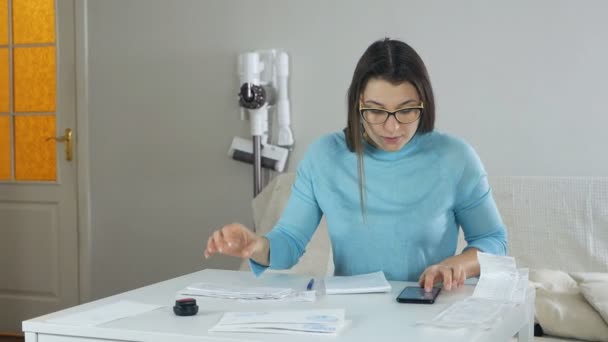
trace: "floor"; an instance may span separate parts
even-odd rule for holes
[[[6,336],[0,335],[0,342],[23,342],[24,340],[24,338],[22,337],[18,337]]]

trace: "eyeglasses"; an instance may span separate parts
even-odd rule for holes
[[[362,117],[367,123],[372,124],[382,124],[386,122],[391,115],[393,115],[397,121],[402,124],[407,124],[415,122],[419,119],[424,108],[424,103],[422,102],[417,106],[411,106],[398,109],[394,111],[389,111],[384,109],[363,107],[359,108],[360,113]]]

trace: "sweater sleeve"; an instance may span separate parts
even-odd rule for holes
[[[313,172],[312,161],[313,153],[310,149],[297,168],[296,177],[286,206],[278,222],[266,236],[270,243],[270,263],[268,267],[263,266],[250,259],[250,265],[253,272],[257,277],[267,268],[276,269],[288,269],[295,265],[303,254],[321,219],[322,213],[316,200],[313,181]]]
[[[462,228],[467,245],[465,249],[474,247],[483,252],[499,255],[507,255],[507,235],[505,227],[492,195],[485,170],[478,156],[471,146],[467,146],[463,158],[464,166],[456,191],[455,217],[457,222]]]

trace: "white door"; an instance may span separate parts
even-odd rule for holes
[[[74,0],[0,0],[0,123],[0,332],[21,332],[21,321],[77,304],[79,300],[78,263],[76,156],[69,162],[66,157],[67,142],[56,142],[54,138],[64,136],[66,129],[75,129]],[[75,151],[77,132],[73,132],[71,148]]]

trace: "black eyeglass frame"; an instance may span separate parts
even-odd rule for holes
[[[386,123],[389,117],[392,115],[398,123],[403,124],[409,124],[415,122],[421,118],[424,108],[424,103],[422,102],[417,106],[413,106],[403,107],[398,109],[394,111],[389,111],[381,108],[361,107],[359,108],[359,112],[363,120],[368,123],[372,125],[377,125]],[[386,113],[386,116],[383,122],[370,122],[365,118],[364,111],[367,110],[382,111]],[[403,122],[398,119],[396,113],[405,110],[410,110],[413,109],[417,109],[419,110],[418,114],[415,119],[407,122]]]

